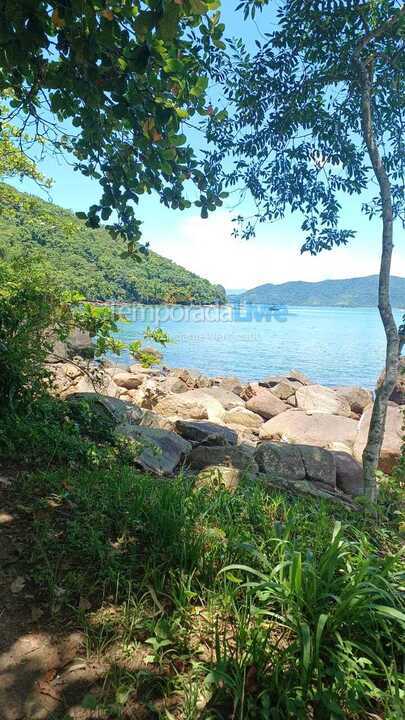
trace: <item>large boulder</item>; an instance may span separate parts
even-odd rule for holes
[[[106,396],[114,397],[118,397],[122,391],[113,381],[109,374],[97,368],[90,368],[89,372],[82,372],[79,378],[76,378],[74,384],[69,387],[60,395],[65,398],[72,394],[81,393],[99,393]]]
[[[357,415],[361,415],[366,407],[372,402],[373,397],[370,391],[358,386],[344,386],[335,388],[337,395],[346,399],[349,404],[351,411]]]
[[[330,388],[319,385],[303,386],[297,390],[296,395],[297,407],[308,412],[313,412],[339,415],[347,417],[351,417],[351,409],[349,403],[345,398],[338,395],[335,391]]]
[[[296,381],[303,385],[312,385],[313,383],[305,374],[300,371],[296,369],[293,369],[288,372],[287,376],[286,376],[289,381]]]
[[[229,428],[236,432],[239,444],[246,444],[252,447],[256,447],[259,441],[257,433],[257,429],[247,428],[237,424],[226,424]]]
[[[266,474],[270,474],[288,480],[296,480],[294,481],[304,480],[306,476],[305,469],[300,451],[296,445],[283,443],[262,442],[257,448],[254,457],[261,472]]]
[[[185,382],[188,388],[191,389],[207,388],[213,385],[213,379],[203,375],[200,371],[191,369],[181,368],[173,368],[168,371],[170,376],[176,377]]]
[[[144,381],[144,377],[140,374],[136,375],[130,372],[122,371],[117,371],[112,375],[114,383],[118,386],[126,389],[131,390],[138,388]]]
[[[148,409],[143,410],[143,415],[140,424],[142,426],[172,431],[176,430],[177,417],[164,417]]]
[[[336,451],[332,451],[332,455],[334,456],[336,467],[336,484],[338,488],[346,494],[354,497],[359,496],[364,494],[364,479],[362,466],[351,455],[346,452]]]
[[[317,482],[336,488],[336,467],[334,458],[332,454],[326,450],[320,447],[316,447],[309,445],[299,445],[298,448],[302,457],[306,475],[306,479],[312,482]]]
[[[389,399],[399,405],[405,405],[405,356],[400,358],[399,371],[397,377],[396,384],[392,393]],[[382,372],[378,380],[378,387],[382,384],[384,377],[385,373]]]
[[[271,388],[275,386],[286,379],[285,376],[272,374],[265,377],[259,381],[259,385],[262,387]]]
[[[269,390],[265,388],[260,388],[259,392],[247,401],[246,408],[259,415],[265,419],[269,419],[289,409],[289,406],[277,397]]]
[[[404,415],[402,407],[389,401],[387,411],[384,436],[381,450],[379,468],[385,473],[390,474],[400,459],[403,442],[404,432],[403,426],[404,422]],[[358,424],[358,431],[355,440],[353,450],[353,456],[358,462],[362,462],[362,455],[367,441],[373,405],[371,403],[365,410]]]
[[[138,425],[141,421],[143,417],[143,412],[141,408],[134,404],[120,399],[93,392],[87,392],[77,393],[77,392],[67,397],[67,402],[72,406],[85,404],[94,413],[104,420],[108,420],[115,424]]]
[[[159,377],[150,377],[146,376],[141,386],[135,390],[127,390],[128,393],[135,403],[146,409],[153,409],[155,406],[165,395],[161,380]]]
[[[226,389],[224,386],[220,385],[221,386],[216,386],[205,388],[204,392],[210,395],[219,401],[226,411],[237,407],[244,407],[245,403],[238,395],[231,391]]]
[[[238,487],[243,475],[243,471],[235,467],[231,467],[224,465],[212,465],[206,467],[198,473],[195,484],[195,488],[199,489],[204,487],[209,488],[218,488],[218,486],[223,486],[230,492],[234,492]]]
[[[52,390],[58,395],[63,397],[65,393],[68,393],[69,389],[74,388],[70,391],[73,392],[75,386],[82,376],[82,371],[77,365],[67,362],[59,362],[57,363],[52,363],[48,364],[48,370],[50,371],[52,380]]]
[[[260,471],[284,480],[294,482],[305,480],[335,487],[336,483],[336,469],[333,455],[324,449],[307,445],[300,445],[281,443],[264,442],[259,445],[254,456]]]
[[[216,447],[210,446],[199,446],[194,448],[188,458],[188,464],[193,471],[198,472],[208,467],[215,466],[223,466],[235,468],[241,471],[242,473],[252,477],[256,476],[258,472],[258,467],[253,456],[253,449],[244,445],[229,447],[220,446]]]
[[[282,382],[289,381],[296,389],[304,385],[311,385],[313,384],[311,380],[301,372],[298,370],[293,369],[285,375],[269,375],[262,379],[259,383],[262,387],[272,388]]]
[[[286,401],[290,398],[295,395],[297,388],[297,384],[287,379],[281,381],[271,388],[271,393],[281,400],[286,400]]]
[[[234,408],[225,412],[224,420],[226,424],[237,425],[253,430],[257,430],[262,425],[263,421],[261,416],[244,407],[234,407]]]
[[[123,424],[118,426],[116,431],[119,436],[137,441],[140,445],[140,451],[135,462],[145,470],[160,476],[173,474],[181,463],[185,461],[192,449],[192,445],[181,437],[176,433],[155,428]]]
[[[189,388],[184,380],[179,377],[173,376],[175,375],[170,375],[163,381],[161,386],[163,391],[167,393],[173,393],[177,394],[187,392]]]
[[[352,447],[357,433],[357,422],[353,419],[335,415],[329,415],[322,413],[314,413],[310,415],[298,410],[290,409],[266,422],[260,427],[259,437],[264,440],[281,440],[293,443],[300,443],[327,448],[331,444],[337,442],[344,443],[345,446]]]
[[[162,371],[158,368],[146,367],[139,363],[135,363],[129,367],[129,371],[137,375],[140,374],[149,377],[155,376],[156,377],[162,375]]]
[[[240,396],[243,391],[243,385],[239,379],[235,377],[225,377],[220,380],[219,385],[223,390],[227,390],[239,396]]]
[[[185,439],[195,444],[201,445],[222,446],[227,446],[236,445],[238,437],[236,432],[225,426],[202,420],[202,421],[197,420],[193,421],[185,420],[178,420],[176,423],[176,431]]]
[[[207,393],[202,389],[195,389],[179,394],[171,394],[159,400],[155,406],[154,411],[159,414],[165,416],[177,415],[184,419],[191,419],[202,420],[207,419],[215,421],[223,420],[226,412],[220,402],[215,398]]]

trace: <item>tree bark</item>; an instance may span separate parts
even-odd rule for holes
[[[388,402],[395,385],[398,371],[400,346],[398,331],[392,310],[390,299],[390,276],[393,245],[393,219],[392,196],[390,181],[379,151],[373,126],[372,95],[373,72],[371,61],[367,62],[358,57],[361,93],[361,121],[363,138],[367,147],[373,170],[379,184],[382,212],[382,248],[379,277],[378,306],[386,337],[386,352],[385,373],[383,381],[376,391],[367,442],[363,454],[364,487],[366,495],[372,500],[376,499],[378,492],[376,476],[384,434]]]

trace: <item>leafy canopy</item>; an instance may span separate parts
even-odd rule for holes
[[[7,119],[18,118],[20,126],[30,128],[36,138],[46,138],[55,149],[73,152],[75,169],[100,181],[103,191],[100,203],[91,207],[87,219],[90,226],[95,227],[116,212],[118,219],[110,228],[113,235],[121,233],[133,247],[141,235],[132,204],[137,204],[142,194],[156,191],[165,205],[177,209],[190,207],[183,186],[188,178],[203,193],[207,182],[182,131],[182,124],[197,114],[204,116],[213,111],[205,106],[205,91],[209,83],[202,55],[213,45],[223,47],[221,36],[223,28],[217,11],[219,0],[118,0],[114,2],[71,0],[32,1],[6,0],[0,6],[0,94],[11,96]],[[203,196],[203,204],[214,208],[222,201],[212,193]]]
[[[217,145],[209,159],[217,178],[228,185],[250,194],[255,208],[250,217],[240,217],[239,232],[246,237],[253,235],[257,223],[281,219],[288,209],[302,213],[305,240],[302,250],[313,253],[347,243],[354,231],[340,226],[341,200],[344,194],[354,195],[363,193],[370,183],[370,165],[361,125],[361,96],[359,58],[367,65],[372,87],[372,109],[375,134],[391,184],[395,216],[404,218],[403,190],[404,162],[403,130],[404,124],[404,74],[405,56],[403,52],[404,8],[397,0],[345,3],[338,0],[311,2],[288,0],[278,5],[276,28],[267,32],[252,54],[242,40],[230,41],[228,53],[217,51],[214,76],[221,81],[229,117],[220,124],[214,116],[210,122],[209,139]],[[239,5],[246,17],[263,9],[268,0],[243,0]],[[376,197],[363,204],[363,209],[370,218],[381,210],[380,198]],[[267,29],[264,21],[260,29]]]

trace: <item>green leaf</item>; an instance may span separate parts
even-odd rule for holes
[[[208,86],[208,78],[203,76],[204,77],[200,77],[190,91],[190,94],[194,96],[200,96],[204,93]]]
[[[381,615],[398,621],[403,624],[405,624],[405,614],[395,608],[388,606],[380,605],[376,605],[378,606],[374,606],[375,611]]]
[[[177,6],[173,5],[168,8],[165,12],[159,23],[159,34],[162,39],[168,40],[172,40],[176,37],[178,30],[178,18],[179,18]]]
[[[96,696],[90,693],[89,693],[84,696],[84,697],[81,703],[82,708],[86,709],[93,710],[97,709],[98,703]]]
[[[190,0],[190,4],[192,12],[196,14],[201,15],[207,13],[209,8],[208,9],[208,4],[202,0]]]
[[[174,136],[171,140],[171,142],[174,144],[172,145],[179,146],[184,145],[187,141],[187,139],[185,135],[183,134],[179,134],[181,135]]]

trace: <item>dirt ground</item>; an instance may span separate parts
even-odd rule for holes
[[[69,715],[76,719],[99,717],[98,713],[83,710],[80,703],[88,692],[97,694],[105,669],[102,662],[86,657],[82,634],[75,627],[71,627],[60,620],[56,623],[46,605],[34,594],[28,575],[28,565],[30,536],[27,530],[26,509],[16,503],[13,490],[17,479],[15,473],[0,468],[0,720],[41,720]]]

